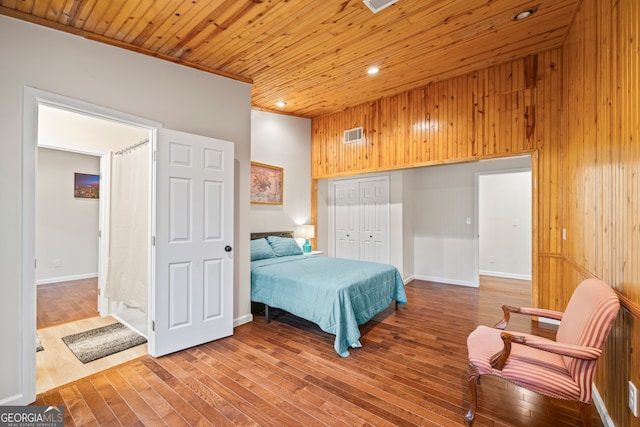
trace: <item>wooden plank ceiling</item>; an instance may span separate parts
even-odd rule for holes
[[[254,108],[311,118],[343,109],[509,60],[561,46],[580,0],[402,0],[374,15],[360,0],[0,0],[0,13],[217,74],[253,83],[252,102]],[[517,22],[512,19],[518,12],[533,7],[539,10],[530,18]],[[378,75],[369,76],[365,70],[374,65],[381,67]],[[276,101],[284,101],[288,104],[282,108],[275,106]]]

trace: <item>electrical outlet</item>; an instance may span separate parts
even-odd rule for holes
[[[635,417],[638,417],[638,394],[637,389],[634,384],[630,381],[628,383],[628,404],[629,408]]]
[[[58,268],[61,267],[61,260],[57,259],[53,260],[53,266],[54,268]]]

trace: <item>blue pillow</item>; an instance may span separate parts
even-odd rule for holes
[[[275,258],[276,254],[270,245],[265,238],[251,240],[251,261],[259,260],[262,259]]]
[[[273,250],[277,256],[281,256],[302,255],[303,253],[300,247],[293,238],[286,238],[274,236],[268,236],[267,240]]]

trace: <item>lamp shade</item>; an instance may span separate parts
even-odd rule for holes
[[[308,239],[314,238],[315,236],[315,227],[312,225],[301,225],[296,227],[296,235],[301,238]]]

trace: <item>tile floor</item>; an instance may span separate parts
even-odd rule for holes
[[[147,343],[141,345],[83,365],[64,343],[61,338],[68,335],[108,325],[117,321],[112,317],[95,317],[41,329],[37,331],[45,351],[36,352],[36,393],[41,393],[103,370],[147,354]]]

